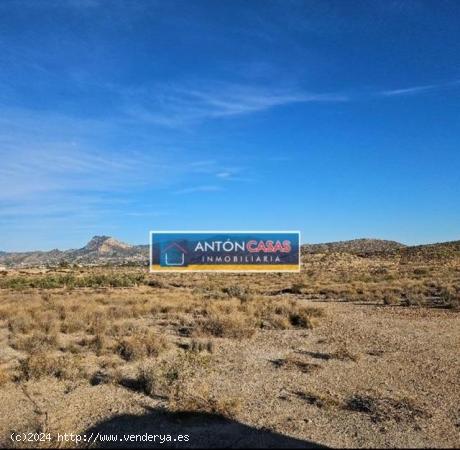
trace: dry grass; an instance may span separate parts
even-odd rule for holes
[[[458,310],[460,294],[460,269],[454,262],[451,266],[399,266],[388,260],[365,259],[352,255],[310,255],[305,268],[300,274],[284,274],[267,276],[233,275],[226,277],[214,277],[203,275],[148,276],[136,269],[95,269],[61,273],[4,275],[2,285],[12,288],[0,303],[0,319],[6,320],[9,346],[23,354],[23,370],[25,378],[47,376],[66,377],[56,366],[63,362],[62,355],[83,357],[91,355],[90,360],[96,360],[113,355],[129,363],[143,364],[146,360],[158,357],[176,346],[176,337],[180,336],[186,339],[181,345],[193,353],[212,353],[218,339],[250,340],[255,334],[268,330],[311,329],[321,322],[323,310],[298,299],[326,299],[343,301],[372,302],[389,306],[420,306],[431,305]],[[329,357],[345,361],[356,361],[358,356],[342,345]],[[301,367],[301,362],[286,361],[287,367]],[[48,362],[43,359],[46,354],[51,355]],[[118,288],[128,286],[131,290],[115,289]]]
[[[189,410],[222,414],[231,418],[242,405],[237,397],[220,395],[203,381],[206,374],[213,370],[212,356],[221,339],[241,341],[271,330],[310,329],[322,318],[322,309],[302,304],[292,298],[267,296],[249,287],[231,283],[223,286],[218,282],[204,278],[202,288],[183,286],[179,281],[168,283],[159,282],[127,290],[90,288],[80,289],[38,289],[9,291],[0,303],[0,316],[6,320],[8,345],[19,353],[18,367],[13,378],[19,383],[50,377],[66,381],[80,380],[95,385],[109,383],[133,387],[151,396],[166,396],[170,410]],[[297,368],[302,371],[311,370],[307,365],[298,363]],[[137,376],[130,382],[128,372],[137,371]]]
[[[5,334],[5,346],[15,351],[17,370],[0,366],[0,386],[12,380],[18,383],[50,377],[61,380],[95,384],[109,383],[137,389],[149,396],[167,399],[169,410],[217,413],[229,417],[238,416],[245,403],[236,395],[223,392],[206,381],[216,368],[214,359],[221,344],[234,341],[234,345],[256,341],[263,333],[279,335],[307,335],[324,320],[324,309],[315,305],[315,300],[370,303],[398,311],[399,305],[414,308],[437,307],[451,309],[445,313],[457,314],[460,296],[460,265],[454,262],[450,265],[401,265],[388,260],[368,259],[350,255],[312,255],[300,274],[207,276],[202,274],[150,276],[135,268],[113,269],[80,269],[76,273],[4,275],[0,300],[0,317]],[[309,404],[323,409],[334,408],[366,414],[373,421],[410,421],[423,415],[423,410],[406,399],[384,399],[361,394],[340,400],[327,394],[298,390],[295,395]],[[337,340],[327,354],[287,351],[287,356],[271,361],[276,373],[285,376],[312,377],[326,365],[357,366],[361,361],[354,345]]]

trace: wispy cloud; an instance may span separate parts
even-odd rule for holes
[[[163,127],[174,128],[184,128],[209,120],[239,117],[297,104],[316,103],[329,103],[333,104],[356,101],[374,97],[391,97],[415,95],[460,86],[460,80],[455,80],[450,82],[412,86],[393,89],[377,90],[373,92],[360,91],[355,89],[349,92],[345,89],[338,92],[310,92],[304,89],[275,86],[260,86],[218,82],[198,83],[194,84],[189,82],[164,85],[142,86],[135,89],[119,89],[114,86],[109,87],[116,90],[123,100],[123,112],[131,119]]]
[[[25,148],[19,148],[12,152],[2,154],[2,165],[0,169],[0,199],[19,199],[36,193],[80,191],[126,191],[141,186],[160,186],[168,180],[167,175],[171,177],[177,176],[181,166],[175,167],[171,164],[161,163],[161,159],[151,155],[135,152],[124,155],[117,153],[97,153],[81,146],[50,142],[46,145],[37,147],[31,144]],[[159,175],[152,176],[153,172]]]
[[[232,173],[227,171],[223,171],[225,172],[220,172],[216,173],[216,177],[223,179],[228,179],[232,177]]]
[[[379,92],[380,95],[385,96],[400,96],[422,94],[431,91],[439,90],[460,85],[460,80],[455,80],[453,81],[444,83],[423,85],[414,86],[396,89],[386,90]]]
[[[155,140],[149,135],[148,146],[134,147],[130,142],[132,133],[138,140],[145,130],[141,125],[127,127],[122,118],[92,119],[84,119],[63,114],[25,109],[14,109],[0,108],[0,201],[20,200],[33,195],[61,192],[120,192],[124,193],[135,190],[146,190],[178,185],[190,177],[199,177],[203,180],[214,179],[215,173],[225,166],[217,159],[200,159],[199,154],[192,154],[172,145],[155,144]],[[118,140],[127,144],[117,143]]]
[[[4,249],[9,236],[23,229],[40,226],[45,230],[72,228],[99,230],[103,224],[110,229],[99,231],[108,233],[119,222],[120,218],[135,217],[147,219],[164,215],[164,208],[174,210],[174,206],[154,199],[182,190],[183,194],[218,190],[223,180],[217,181],[215,174],[225,165],[218,159],[200,158],[199,153],[188,153],[170,146],[155,144],[155,138],[147,141],[150,145],[136,148],[130,143],[130,131],[120,125],[121,121],[83,119],[55,112],[0,108],[0,249]],[[130,129],[135,136],[141,135],[143,127]],[[185,184],[197,186],[193,188],[182,188]]]
[[[222,191],[223,187],[222,186],[214,185],[201,185],[199,186],[188,187],[186,188],[180,189],[175,191],[175,194],[179,194],[180,195],[197,193]]]
[[[175,127],[191,124],[210,119],[240,116],[298,103],[323,102],[343,102],[350,99],[344,94],[324,93],[311,93],[296,89],[240,85],[228,83],[214,83],[210,82],[204,87],[201,82],[198,86],[190,85],[161,85],[148,88],[144,87],[136,90],[129,90],[122,93],[126,102],[125,112],[133,118],[162,126]]]

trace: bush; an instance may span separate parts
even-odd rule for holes
[[[293,283],[290,289],[290,293],[299,295],[303,293],[303,291],[306,287],[307,286],[303,283]]]
[[[289,321],[291,325],[297,328],[303,328],[310,329],[314,327],[313,322],[311,316],[308,312],[307,310],[300,310],[295,312],[291,312],[289,315]]]
[[[137,360],[146,357],[147,353],[145,346],[142,341],[139,337],[129,337],[121,339],[117,346],[117,352],[121,357],[127,361]]]
[[[198,334],[210,335],[215,337],[236,338],[238,339],[252,336],[254,333],[256,328],[256,324],[254,320],[246,314],[236,311],[235,311],[230,314],[226,314],[222,312],[212,312],[207,318],[202,320],[198,328]]]
[[[386,305],[393,305],[399,303],[399,299],[395,294],[391,293],[385,293],[383,297],[383,303]]]
[[[157,366],[151,365],[145,365],[138,368],[137,382],[139,389],[147,395],[152,396],[154,395],[157,387],[158,370]]]
[[[21,361],[21,378],[28,380],[33,379],[38,379],[44,377],[51,376],[60,379],[74,380],[82,374],[81,369],[78,363],[79,359],[65,355],[53,355],[48,352],[39,352],[33,354]]]
[[[262,301],[258,304],[254,302],[254,309],[253,314],[258,317],[262,328],[269,327],[277,329],[296,328],[312,328],[315,324],[316,318],[323,316],[323,310],[313,307],[301,306],[297,300],[282,300],[277,302],[271,301]]]
[[[448,288],[444,287],[441,291],[441,297],[442,305],[447,308],[452,309],[460,309],[460,291],[457,291],[452,288]]]
[[[242,301],[243,302],[251,300],[252,296],[252,294],[249,288],[237,285],[233,285],[229,286],[222,289],[222,292],[228,295],[228,297],[232,298],[236,298]]]
[[[121,357],[127,361],[138,360],[147,357],[157,356],[161,353],[166,350],[169,345],[168,342],[164,336],[158,335],[152,332],[148,332],[143,334],[124,338],[120,340],[117,346],[117,352]]]
[[[58,334],[46,334],[42,332],[36,331],[30,335],[26,335],[18,336],[12,339],[11,345],[15,350],[25,351],[29,353],[36,353],[46,351],[57,348],[59,344]]]
[[[32,318],[28,315],[22,315],[16,316],[8,319],[8,329],[12,334],[25,333],[29,332],[33,325]]]
[[[204,374],[209,371],[209,365],[211,361],[211,356],[207,354],[203,354],[187,352],[179,352],[172,358],[154,363],[148,363],[139,367],[137,379],[139,388],[148,395],[167,396],[171,401],[180,397],[182,390],[186,384],[194,380],[201,381]]]
[[[210,352],[208,353],[213,353],[214,349],[214,344],[211,340],[205,341],[198,340],[194,339],[193,338],[190,344],[190,345],[187,349],[190,351],[198,353],[205,351]]]
[[[164,282],[154,279],[150,279],[146,281],[146,285],[150,286],[148,287],[158,288],[162,289],[167,287]]]

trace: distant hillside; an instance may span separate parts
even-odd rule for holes
[[[57,249],[46,252],[41,251],[21,252],[0,252],[0,266],[15,267],[54,266],[62,264],[101,265],[107,264],[118,265],[132,264],[147,265],[149,257],[149,245],[130,245],[108,236],[95,236],[82,248],[62,251]],[[397,257],[402,263],[416,261],[420,262],[439,261],[444,261],[454,258],[460,258],[460,241],[414,246],[409,246],[393,241],[374,239],[357,239],[353,240],[318,244],[302,244],[302,256],[306,258],[313,254],[324,254],[343,253],[366,257],[380,256]]]
[[[302,255],[322,253],[345,253],[365,256],[385,253],[388,254],[394,254],[407,246],[398,242],[386,240],[374,239],[356,239],[354,240],[333,242],[329,243],[315,244],[306,244],[302,245]]]
[[[0,265],[29,267],[32,266],[54,266],[65,263],[74,264],[92,265],[105,264],[146,264],[148,260],[148,245],[132,246],[108,236],[94,236],[85,246],[79,249],[73,249],[64,251],[56,250],[52,250],[48,252],[37,251],[25,252],[0,253]]]
[[[451,241],[442,243],[414,246],[404,248],[401,252],[401,262],[416,262],[444,261],[455,258],[460,258],[460,241]]]

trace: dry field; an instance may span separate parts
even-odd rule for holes
[[[187,444],[170,443],[172,447],[190,446],[241,447],[249,446],[312,447],[316,445],[358,447],[460,447],[459,339],[460,263],[455,259],[435,263],[419,260],[406,262],[384,257],[364,258],[349,254],[317,254],[306,257],[301,274],[243,275],[150,275],[142,268],[73,268],[46,270],[11,270],[0,275],[0,445],[8,447],[33,446],[71,447],[76,444],[52,441],[39,444],[12,442],[9,434],[24,432],[67,433],[113,433],[190,434]],[[82,443],[80,447],[109,445]]]

